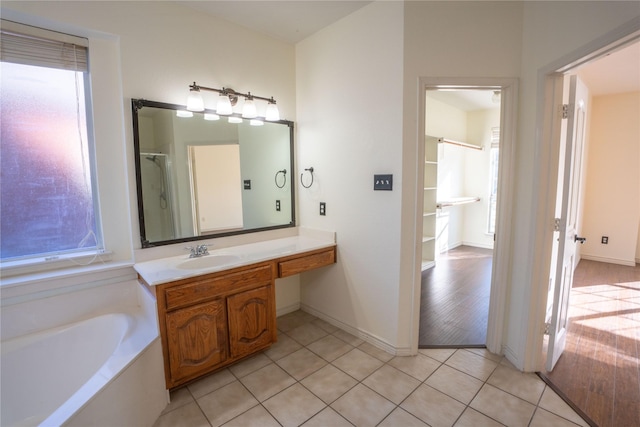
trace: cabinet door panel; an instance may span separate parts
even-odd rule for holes
[[[226,311],[223,299],[218,299],[203,304],[174,311],[166,315],[171,380],[175,382],[196,373],[204,373],[210,368],[226,360],[228,356],[227,327]]]
[[[231,357],[240,357],[266,347],[276,340],[274,298],[273,294],[273,286],[269,285],[228,297],[227,302],[228,308]]]

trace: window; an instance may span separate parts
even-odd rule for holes
[[[487,232],[490,234],[495,234],[495,227],[497,204],[498,176],[499,148],[500,128],[494,126],[491,130],[490,166],[490,185],[488,224]]]
[[[3,20],[1,27],[2,41],[0,63],[1,116],[0,133],[0,256],[3,264],[23,260],[54,260],[59,258],[99,252],[103,249],[98,213],[94,174],[93,141],[91,124],[87,40]]]

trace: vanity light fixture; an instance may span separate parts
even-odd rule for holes
[[[241,117],[231,116],[228,118],[228,122],[231,123],[242,123],[243,121],[243,119]]]
[[[211,121],[215,121],[220,119],[220,116],[216,114],[210,113],[205,113],[204,116],[204,120]]]
[[[265,115],[265,120],[270,121],[280,121],[280,115],[276,104],[276,100],[272,97],[269,98],[252,95],[250,92],[244,93],[237,92],[229,88],[218,89],[197,85],[196,82],[189,86],[190,90],[187,100],[187,110],[192,111],[205,111],[204,101],[200,90],[210,91],[219,93],[216,108],[216,114],[229,116],[233,114],[233,106],[235,106],[240,96],[245,98],[242,110],[242,117],[250,119],[257,118],[257,109],[254,100],[259,100],[266,101],[267,105]]]
[[[263,126],[264,124],[265,123],[261,120],[257,119],[251,119],[250,121],[250,125],[253,126]]]

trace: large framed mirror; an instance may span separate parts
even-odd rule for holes
[[[188,112],[184,106],[132,98],[133,127],[140,235],[142,248],[295,226],[295,186],[292,182],[294,162],[293,123],[289,121],[266,122],[243,120],[240,115],[216,117],[214,111]]]

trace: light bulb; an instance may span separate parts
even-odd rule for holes
[[[183,110],[177,110],[176,112],[176,116],[182,118],[186,118],[193,117],[193,113],[191,111]]]
[[[278,109],[275,103],[276,102],[269,102],[267,105],[266,111],[265,118],[268,121],[279,121],[280,117]]]
[[[233,112],[231,103],[229,98],[227,94],[223,93],[221,93],[218,98],[216,110],[216,113],[220,115],[229,115]]]
[[[239,117],[234,116],[230,116],[228,119],[228,122],[231,123],[242,123],[243,121],[243,119]]]
[[[216,114],[209,113],[205,113],[204,116],[204,120],[211,121],[219,120],[220,118],[220,116]]]
[[[204,111],[204,101],[200,91],[195,89],[191,89],[188,96],[187,101],[187,110],[192,111]]]
[[[263,126],[264,124],[265,123],[261,120],[257,119],[251,119],[250,121],[250,125],[253,126]]]
[[[255,118],[257,115],[257,110],[254,102],[252,98],[247,98],[244,103],[242,111],[242,116],[245,118]]]

